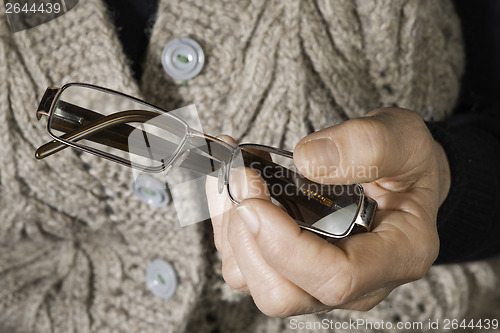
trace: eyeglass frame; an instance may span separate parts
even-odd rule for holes
[[[60,88],[50,86],[46,90],[42,98],[36,113],[37,120],[41,120],[42,116],[48,117],[47,126],[47,131],[53,140],[39,147],[34,155],[38,159],[43,159],[67,147],[71,147],[112,161],[126,166],[148,172],[160,172],[164,171],[171,172],[179,162],[179,157],[183,155],[182,151],[188,139],[195,137],[214,143],[232,153],[227,165],[232,163],[236,154],[243,148],[258,149],[293,159],[293,153],[279,148],[257,144],[248,143],[240,144],[236,147],[210,135],[194,130],[182,119],[161,108],[130,95],[111,89],[87,83],[74,82],[65,84]],[[77,86],[99,90],[105,93],[110,93],[133,101],[158,111],[157,115],[168,115],[183,125],[185,129],[183,137],[176,150],[168,160],[162,164],[162,168],[150,168],[136,165],[117,156],[82,145],[57,136],[51,131],[51,117],[63,91],[72,86]],[[370,231],[374,217],[377,205],[376,201],[366,195],[363,188],[360,184],[356,184],[360,192],[360,201],[357,205],[357,210],[348,230],[341,236],[333,234],[295,220],[302,229],[308,230],[323,237],[335,240],[345,238],[356,230]],[[219,192],[221,192],[220,185],[220,176],[224,178],[223,186],[229,187],[229,173],[230,167],[222,167],[224,175],[219,174]],[[227,188],[227,192],[231,201],[236,204],[240,203]],[[102,122],[97,121],[98,126],[102,126]],[[74,106],[92,112],[79,106]],[[212,152],[206,152],[212,156]]]

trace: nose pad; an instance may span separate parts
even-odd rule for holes
[[[224,188],[225,182],[226,167],[226,163],[222,161],[221,164],[218,174],[218,193],[221,194],[222,194]]]
[[[187,157],[191,151],[188,149],[180,155],[177,159],[175,159],[173,163],[167,167],[165,171],[166,173],[166,175],[170,175]]]

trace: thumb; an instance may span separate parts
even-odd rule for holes
[[[414,169],[420,164],[418,158],[422,158],[432,142],[432,138],[420,116],[412,111],[401,109],[388,108],[374,111],[364,117],[350,120],[314,133],[302,139],[294,149],[294,162],[301,173],[308,178],[318,182],[343,184],[371,182],[383,177],[393,177],[406,174]]]

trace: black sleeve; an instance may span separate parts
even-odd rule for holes
[[[500,108],[492,108],[479,112],[460,114],[445,122],[428,123],[428,127],[436,140],[441,143],[447,155],[451,171],[451,188],[447,198],[439,210],[437,221],[438,230],[441,244],[439,255],[436,263],[460,262],[487,258],[500,254]]]
[[[436,140],[441,143],[447,155],[451,171],[451,187],[449,195],[439,210],[437,222],[441,244],[439,256],[436,263],[462,262],[500,255],[500,217],[497,210],[500,205],[500,96],[498,90],[500,83],[500,17],[500,2],[496,0],[473,1],[453,0],[457,12],[461,20],[461,26],[465,44],[466,63],[459,103],[452,118],[443,122],[428,123],[428,127]]]

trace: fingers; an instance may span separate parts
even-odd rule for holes
[[[402,109],[381,109],[371,113],[366,117],[350,120],[338,125],[314,133],[306,137],[299,142],[294,151],[294,162],[302,173],[313,180],[330,183],[364,183],[371,182],[383,177],[401,175],[411,172],[421,164],[421,156],[426,154],[433,140],[420,116],[413,112]]]
[[[251,238],[235,231],[236,226],[232,223],[228,230],[228,236],[236,260],[252,294],[257,296],[255,302],[259,301],[258,295],[272,292],[268,287],[282,288],[281,295],[284,299],[289,295],[300,296],[291,286],[296,286],[306,294],[311,296],[327,307],[332,308],[348,307],[354,309],[364,310],[378,303],[396,285],[420,278],[432,263],[432,259],[426,261],[425,268],[421,261],[421,250],[416,250],[420,245],[415,242],[425,242],[425,237],[416,235],[419,231],[406,227],[416,222],[401,212],[383,212],[377,216],[377,229],[370,233],[354,235],[333,245],[307,231],[301,231],[297,225],[286,213],[273,205],[261,200],[247,199],[236,209],[239,217],[245,224],[253,237]],[[276,296],[278,307],[271,310],[283,309],[283,300]],[[308,304],[292,303],[296,306],[313,306],[314,303]],[[245,247],[253,249],[249,254],[245,252]],[[288,311],[293,312],[294,308],[288,307]],[[258,276],[266,272],[262,278]]]
[[[223,274],[227,283],[236,289],[250,292],[256,304],[265,314],[278,317],[341,308],[367,310],[377,304],[397,286],[422,277],[436,258],[439,246],[433,213],[428,201],[432,201],[435,177],[429,177],[430,147],[434,142],[419,116],[409,111],[384,109],[361,118],[317,132],[303,139],[294,150],[294,161],[301,172],[316,181],[334,183],[370,183],[365,186],[368,194],[378,201],[379,205],[372,232],[353,235],[341,240],[334,245],[307,231],[301,230],[295,221],[281,209],[270,202],[267,186],[255,171],[247,169],[231,169],[232,180],[236,185],[229,190],[239,199],[240,205],[236,206],[224,196],[225,202],[220,203],[216,189],[208,193],[211,211],[222,211],[221,219],[213,218],[216,244],[223,257]],[[391,191],[389,187],[395,188],[405,183],[411,184],[403,188],[408,191]]]
[[[225,187],[221,194],[218,193],[218,178],[208,176],[206,186],[207,199],[210,212],[212,225],[214,234],[214,242],[217,249],[221,255],[222,265],[222,274],[224,279],[232,288],[242,292],[248,293],[248,288],[235,259],[230,245],[227,238],[227,232],[229,221],[228,222],[229,216],[228,212],[232,209],[234,209],[234,205],[229,198]]]
[[[222,259],[222,271],[225,281],[234,289],[244,292],[248,292],[247,284],[241,273],[235,258],[227,236],[228,225],[233,222],[230,216],[230,211],[234,208],[234,204],[229,198],[226,187],[224,187],[223,192],[219,194],[218,189],[218,179],[214,177],[208,177],[206,184],[206,192],[214,234],[214,240],[217,250],[221,253]],[[263,200],[270,201],[269,193],[265,182],[255,170],[244,168],[235,168],[230,171],[230,180],[231,192],[236,200],[243,200],[243,198],[257,198]]]
[[[234,254],[235,259],[240,269],[242,275],[247,284],[250,293],[255,303],[260,310],[268,316],[277,317],[281,317],[299,314],[323,311],[329,308],[310,295],[292,282],[284,277],[270,265],[266,261],[260,252],[260,249],[248,225],[245,224],[237,212],[233,210],[229,213],[231,222],[228,228],[228,239]],[[272,222],[276,218],[284,218],[280,215],[272,216],[268,216]],[[269,205],[275,206],[267,201],[255,199],[251,199],[263,202]]]
[[[223,250],[222,247],[227,243],[226,230],[223,226],[222,221],[224,217],[223,213],[234,207],[229,199],[226,186],[224,186],[222,193],[219,193],[219,180],[215,177],[207,177],[205,189],[212,224],[214,232],[214,240],[217,250],[223,254]],[[237,145],[237,142],[232,137],[225,135],[221,135],[217,137],[223,141],[232,145]]]
[[[226,230],[223,230],[223,226],[224,212],[225,212],[232,208],[232,204],[228,197],[226,188],[224,188],[222,193],[218,193],[218,179],[215,177],[207,177],[205,189],[206,193],[208,206],[211,218],[214,234],[214,240],[216,248],[220,253],[222,250],[222,238],[225,237]]]
[[[270,201],[270,194],[267,185],[258,172],[249,168],[240,167],[236,168],[232,168],[229,173],[229,182],[228,187],[232,198],[239,202],[247,198],[257,198]]]

